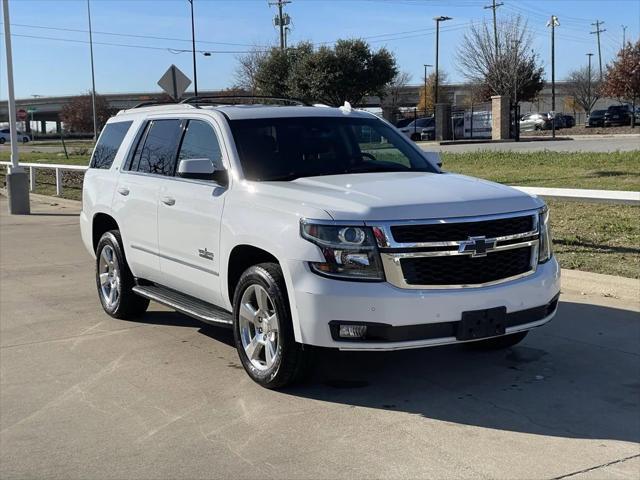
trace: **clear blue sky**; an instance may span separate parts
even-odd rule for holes
[[[290,41],[332,42],[339,38],[364,37],[376,48],[384,46],[395,53],[401,70],[410,72],[414,84],[421,81],[424,63],[434,63],[435,38],[433,16],[449,15],[455,19],[442,25],[440,64],[454,82],[463,79],[455,64],[455,53],[469,22],[490,18],[490,11],[482,8],[492,0],[293,0],[286,8],[294,21]],[[156,82],[172,62],[192,77],[191,53],[172,54],[168,49],[191,49],[190,14],[188,0],[91,0],[96,78],[96,90],[101,93],[158,91]],[[16,96],[77,94],[91,89],[86,0],[10,0]],[[610,60],[622,43],[622,24],[627,25],[627,39],[637,39],[640,34],[640,0],[500,0],[505,4],[497,10],[499,16],[522,14],[535,34],[535,48],[539,53],[549,77],[550,40],[546,22],[551,14],[558,15],[561,25],[557,30],[556,53],[557,79],[562,79],[569,70],[586,63],[585,52],[597,52],[596,35],[590,35],[591,23],[597,19],[604,21],[607,30],[602,36],[603,61]],[[250,45],[271,45],[279,40],[272,22],[276,9],[268,6],[268,0],[195,0],[197,48],[201,50],[245,51]],[[198,56],[199,89],[217,89],[232,86],[237,53],[213,53],[210,57]],[[2,35],[0,71],[0,99],[7,97],[4,49],[4,39]],[[134,35],[169,38],[161,39],[140,38]]]

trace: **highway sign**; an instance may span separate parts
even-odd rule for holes
[[[158,82],[158,85],[170,96],[175,100],[178,100],[183,94],[191,83],[190,79],[174,65],[171,65]]]
[[[27,107],[27,113],[35,113],[37,110],[37,108],[33,107]]]
[[[19,109],[17,112],[17,120],[22,121],[23,121],[27,119],[27,111],[23,109]]]

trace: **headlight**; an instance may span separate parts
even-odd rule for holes
[[[549,260],[552,255],[552,241],[549,222],[549,212],[548,207],[545,206],[539,213],[539,263],[543,263]]]
[[[317,245],[321,249],[326,262],[310,262],[311,270],[321,275],[352,280],[383,281],[384,275],[373,232],[370,227],[318,224],[303,220],[301,224],[301,233],[302,237]]]

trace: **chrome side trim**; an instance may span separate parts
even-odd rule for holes
[[[181,260],[174,257],[168,256],[134,244],[129,245],[133,249],[147,253],[185,266],[196,269],[215,276],[219,276],[218,272]]]

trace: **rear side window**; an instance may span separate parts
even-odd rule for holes
[[[138,172],[169,176],[174,172],[177,150],[182,131],[182,121],[175,119],[168,120],[153,120],[147,126],[147,132],[144,144],[140,143],[138,146],[131,169]]]
[[[224,168],[222,163],[220,146],[213,128],[206,122],[198,120],[190,120],[183,139],[179,155],[179,160],[190,159],[202,159],[207,158],[212,162],[216,170],[221,170]]]
[[[106,169],[110,168],[121,145],[123,140],[127,133],[133,121],[111,123],[107,124],[99,138],[92,157],[90,168]]]

